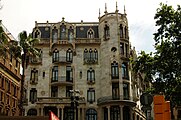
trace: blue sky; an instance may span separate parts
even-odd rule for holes
[[[18,39],[18,35],[21,31],[25,30],[30,33],[35,25],[35,21],[40,22],[46,22],[47,20],[50,22],[58,22],[62,20],[62,17],[65,17],[65,21],[70,22],[79,22],[82,20],[86,22],[98,22],[99,8],[100,8],[102,16],[104,12],[105,4],[107,2],[107,8],[108,12],[115,12],[116,6],[116,0],[59,0],[1,0],[1,4],[3,5],[3,9],[0,12],[0,18],[2,22],[8,29],[16,39]],[[154,49],[153,44],[154,46],[153,33],[156,31],[154,17],[155,14],[160,2],[166,3],[175,7],[176,5],[181,4],[181,0],[117,0],[118,8],[120,13],[123,13],[125,4],[128,20],[129,26],[129,30],[130,40],[133,47],[134,45],[139,53],[142,49],[147,52],[153,51]]]

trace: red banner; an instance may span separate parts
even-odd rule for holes
[[[49,113],[49,120],[59,120],[59,119],[51,110]]]

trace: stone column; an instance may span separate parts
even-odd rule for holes
[[[80,114],[81,116],[80,112],[80,108],[79,107],[77,108],[78,112],[78,120],[82,119],[81,118]]]
[[[39,108],[41,109],[40,114],[40,116],[44,116],[43,113],[43,107]]]
[[[85,120],[85,109],[86,108],[82,107],[82,120]]]
[[[58,105],[57,110],[57,117],[60,118],[60,107]]]
[[[121,105],[120,106],[120,120],[123,120],[123,107],[125,106]]]
[[[108,109],[108,120],[110,120],[110,106],[105,107]]]
[[[64,116],[63,112],[64,114],[64,107],[62,105],[61,110],[61,120],[63,120]]]

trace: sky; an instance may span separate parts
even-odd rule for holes
[[[82,20],[85,22],[98,22],[99,8],[103,16],[105,8],[105,2],[107,5],[107,12],[115,12],[116,8],[116,1],[117,3],[119,12],[122,13],[124,12],[124,7],[125,5],[128,20],[129,28],[129,33],[131,45],[135,47],[138,54],[142,50],[147,51],[145,52],[150,52],[154,51],[154,46],[153,33],[156,32],[154,17],[156,10],[159,6],[160,2],[166,3],[175,7],[179,4],[181,5],[181,0],[1,0],[1,5],[4,7],[0,11],[0,20],[2,20],[3,25],[10,31],[14,38],[18,40],[18,34],[24,30],[25,30],[30,34],[35,26],[35,20],[39,23],[44,23],[48,20],[50,22],[60,22],[64,16],[66,22],[79,22]]]

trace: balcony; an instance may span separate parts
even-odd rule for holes
[[[131,97],[127,97],[122,95],[123,96],[108,96],[102,97],[97,100],[97,104],[100,105],[104,104],[117,102],[124,103],[125,103],[131,106],[135,106],[136,104],[132,99]]]
[[[53,63],[57,64],[61,63],[65,63],[70,64],[72,63],[72,59],[68,58],[65,56],[61,56],[59,57],[53,58]]]
[[[70,104],[71,102],[71,101],[70,97],[39,97],[38,96],[37,101],[36,103],[39,104],[62,104],[60,103],[65,104]],[[79,100],[79,105],[81,103],[85,103],[85,98],[84,97],[80,97]]]
[[[76,44],[101,44],[101,40],[98,38],[91,38],[93,39],[85,38],[77,38],[75,41]]]
[[[41,64],[42,62],[42,58],[40,57],[38,58],[30,58],[30,62],[29,60],[30,64]]]
[[[96,59],[84,59],[84,64],[97,64],[98,62],[98,60]]]
[[[52,77],[51,81],[51,85],[73,85],[73,78],[72,77],[62,76],[58,76],[56,77]]]
[[[49,45],[50,43],[50,39],[44,38],[40,38],[42,39],[38,42],[34,43],[35,46],[40,45]]]

